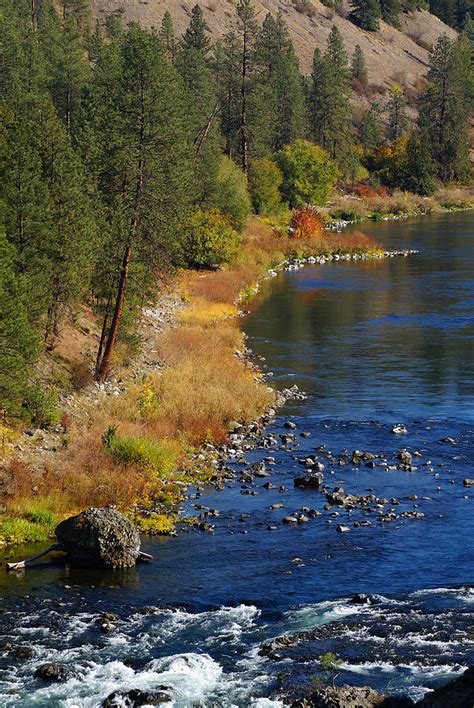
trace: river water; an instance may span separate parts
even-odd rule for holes
[[[123,573],[86,573],[57,567],[28,571],[24,576],[1,576],[0,643],[0,661],[0,704],[7,706],[99,706],[111,692],[171,686],[176,706],[281,706],[276,689],[306,682],[319,671],[317,657],[333,650],[342,662],[340,683],[371,686],[390,694],[408,693],[415,699],[474,663],[473,489],[463,486],[463,478],[474,477],[474,214],[460,214],[370,225],[363,228],[388,248],[416,248],[421,253],[405,258],[309,266],[268,281],[244,323],[249,343],[267,376],[280,388],[298,385],[308,397],[288,403],[267,433],[274,437],[289,432],[284,422],[295,422],[295,445],[252,450],[245,454],[249,465],[273,455],[276,464],[266,463],[276,489],[266,490],[258,477],[248,486],[233,481],[223,492],[206,492],[195,502],[221,512],[212,535],[186,530],[176,538],[145,541],[145,548],[155,556],[155,562]],[[388,505],[350,512],[325,507],[325,494],[294,489],[293,478],[302,472],[299,458],[319,455],[328,488],[342,486],[350,493],[383,497]],[[34,677],[35,668],[46,661],[60,661],[72,671],[67,683],[47,685]],[[298,645],[278,652],[261,652],[263,645],[283,634],[304,632]],[[321,513],[303,524],[282,524],[282,518],[306,507]],[[354,448],[379,455],[372,466],[350,464],[350,454]],[[96,621],[105,610],[121,616],[112,633],[104,634]],[[404,446],[414,454],[412,471],[398,468],[396,455]],[[353,604],[352,595],[363,592],[372,595],[371,605]],[[393,522],[380,521],[387,507],[395,509]],[[397,422],[408,427],[404,436],[391,432]],[[17,649],[33,648],[36,655],[26,657]],[[351,530],[339,534],[339,523]]]

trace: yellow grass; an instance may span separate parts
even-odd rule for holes
[[[68,431],[71,444],[58,463],[58,469],[35,471],[15,462],[10,475],[9,493],[5,501],[9,515],[21,520],[16,526],[23,537],[29,524],[44,520],[45,533],[50,532],[52,520],[87,507],[114,504],[135,519],[139,518],[142,530],[155,533],[171,531],[175,519],[176,505],[182,494],[181,481],[204,481],[216,473],[212,461],[207,459],[197,467],[195,453],[203,444],[225,442],[231,422],[251,423],[274,404],[274,393],[244,359],[245,340],[236,317],[239,296],[250,289],[268,268],[293,255],[306,255],[356,249],[373,250],[376,245],[361,234],[340,235],[329,234],[316,238],[298,239],[277,235],[272,227],[254,218],[250,220],[245,236],[243,250],[236,262],[224,270],[206,273],[189,271],[182,274],[180,288],[187,305],[179,312],[175,326],[158,337],[156,344],[162,366],[142,380],[129,385],[123,396],[111,398],[92,412],[92,421],[87,425],[71,425]],[[36,515],[31,516],[31,509],[40,499],[42,504]],[[154,510],[141,517],[139,509]]]

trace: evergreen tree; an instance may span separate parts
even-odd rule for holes
[[[230,33],[224,37],[222,42],[216,43],[214,65],[218,90],[220,110],[220,123],[225,152],[231,159],[240,160],[240,149],[241,145],[240,136],[241,114],[241,83],[240,79],[241,59],[241,44],[236,34]]]
[[[81,31],[81,32],[86,33],[86,31],[90,25],[92,12],[91,9],[90,0],[61,0],[63,11],[63,18],[73,17]]]
[[[352,11],[350,16],[353,22],[361,28],[370,31],[379,31],[379,22],[382,15],[381,9],[380,0],[351,0]]]
[[[391,88],[389,101],[387,106],[388,112],[387,139],[392,143],[396,142],[401,136],[407,132],[409,125],[409,120],[407,112],[407,106],[402,87],[398,84],[394,84]]]
[[[183,90],[179,75],[166,59],[159,38],[132,24],[118,45],[113,44],[104,51],[96,69],[92,91],[89,120],[96,123],[92,135],[100,137],[92,147],[90,168],[96,171],[98,185],[106,204],[111,233],[111,242],[104,251],[108,255],[104,265],[110,268],[103,273],[102,281],[109,286],[104,301],[104,321],[97,361],[96,377],[103,381],[107,376],[125,308],[132,303],[130,286],[134,286],[140,294],[148,287],[156,267],[170,264],[170,260],[179,258],[180,245],[177,235],[190,202],[192,146],[189,141]]]
[[[368,85],[368,72],[364,53],[359,44],[357,44],[352,57],[351,66],[351,73],[355,90],[365,90]]]
[[[280,12],[276,18],[268,13],[258,34],[255,49],[255,73],[254,86],[251,96],[249,125],[252,138],[251,153],[253,158],[261,158],[281,149],[285,145],[305,135],[306,126],[306,110],[303,84],[299,69],[299,64],[286,26]]]
[[[58,333],[61,316],[79,302],[89,285],[92,257],[96,240],[95,222],[89,202],[86,183],[79,160],[73,151],[68,137],[49,99],[27,96],[18,99],[14,115],[6,128],[4,169],[1,176],[2,191],[5,201],[5,220],[8,237],[16,247],[19,272],[23,275],[28,286],[29,308],[33,320],[44,328],[46,342],[52,344]]]
[[[406,161],[401,179],[400,185],[403,189],[427,196],[431,195],[435,190],[435,182],[436,168],[431,157],[430,141],[429,136],[424,132],[419,131],[410,136],[407,146],[407,152]]]
[[[173,61],[176,53],[176,40],[172,17],[168,10],[166,11],[162,21],[160,36],[165,53],[169,60]]]
[[[89,78],[89,68],[85,60],[83,44],[77,21],[73,13],[67,15],[62,23],[51,0],[44,0],[39,15],[38,22],[40,42],[47,61],[49,80],[49,87],[54,104],[60,116],[65,123],[67,132],[71,135],[80,110],[81,99],[83,90]]]
[[[16,253],[13,245],[7,240],[4,227],[0,225],[0,386],[0,412],[4,412],[8,415],[16,416],[20,415],[28,384],[29,374],[39,351],[39,341],[32,328],[28,318],[24,284],[22,277],[17,274],[16,265]]]
[[[98,20],[97,20],[95,25],[95,29],[89,39],[87,43],[88,54],[90,62],[96,62],[98,59],[103,46],[103,35],[102,28]]]
[[[194,49],[205,55],[209,52],[210,46],[210,40],[207,34],[206,24],[204,18],[203,13],[199,5],[197,3],[192,10],[192,15],[190,23],[183,37],[183,46],[188,49]]]
[[[342,164],[352,142],[351,103],[351,79],[347,56],[339,30],[333,25],[329,38],[326,53],[322,56],[318,50],[314,53],[312,83],[310,94],[310,109],[311,131],[315,141],[329,152],[332,158]]]
[[[437,168],[437,175],[444,181],[467,179],[470,173],[469,154],[469,145],[472,75],[471,47],[466,37],[462,37],[454,41],[449,40],[446,35],[441,35],[431,54],[427,88],[420,99],[419,120],[420,133],[431,135],[431,156]]]
[[[400,26],[400,16],[402,8],[401,0],[380,0],[381,11],[381,15],[384,21],[393,26],[397,28]]]
[[[193,140],[195,153],[193,161],[195,171],[196,199],[199,204],[208,204],[216,187],[216,183],[219,166],[220,143],[217,116],[219,106],[213,73],[206,58],[208,47],[201,42],[195,45],[184,43],[181,50],[177,56],[175,64],[182,78],[187,90],[186,101],[188,116],[188,123]],[[194,30],[189,36],[197,37]],[[196,45],[200,43],[201,49]]]
[[[237,15],[239,20],[240,52],[240,92],[241,96],[240,109],[240,153],[242,168],[246,175],[248,171],[249,159],[249,143],[250,139],[248,121],[249,102],[251,87],[252,62],[257,30],[257,26],[255,16],[255,10],[252,4],[251,0],[239,0],[237,7]]]
[[[375,152],[382,142],[384,129],[380,107],[377,103],[374,103],[369,110],[366,111],[362,119],[360,127],[360,140],[365,152],[370,154]]]
[[[464,34],[466,35],[471,44],[471,46],[474,50],[474,20],[469,12],[466,17],[463,29]]]

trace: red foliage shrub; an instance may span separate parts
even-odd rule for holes
[[[388,190],[384,187],[373,187],[364,183],[360,183],[354,187],[354,193],[363,199],[368,199],[376,197],[380,197],[385,198],[388,196]]]
[[[324,232],[324,223],[322,218],[318,211],[311,207],[304,207],[294,211],[290,221],[291,235],[295,238],[306,238],[321,237]]]

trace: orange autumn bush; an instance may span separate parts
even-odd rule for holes
[[[302,239],[318,237],[322,237],[324,233],[324,223],[322,218],[318,211],[312,207],[308,206],[303,208],[297,209],[293,212],[290,222],[290,233],[295,238]]]

